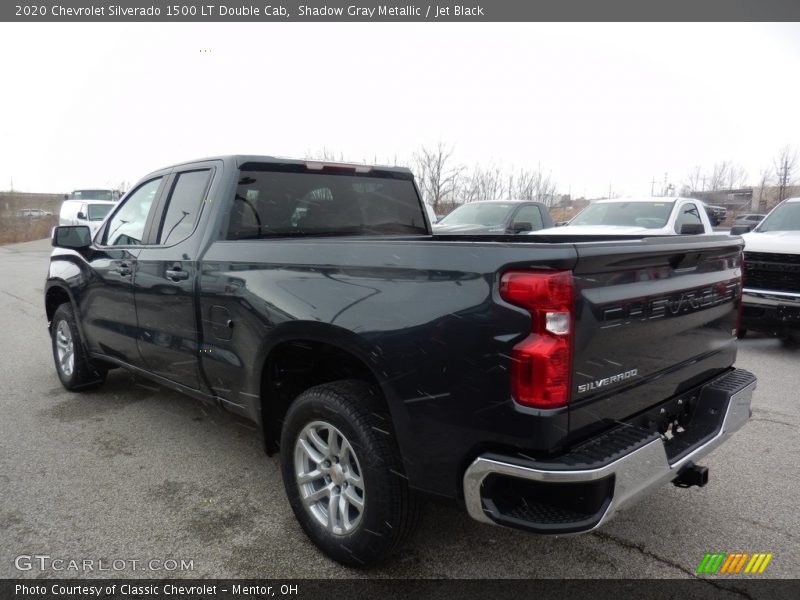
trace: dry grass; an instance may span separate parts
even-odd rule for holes
[[[551,217],[554,222],[566,221],[569,220],[577,214],[580,210],[574,209],[570,210],[565,208],[555,207],[550,207],[549,212]]]
[[[4,217],[0,218],[0,245],[31,241],[50,237],[52,228],[58,223],[58,216],[54,215],[49,217],[37,218]]]

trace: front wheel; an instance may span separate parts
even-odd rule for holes
[[[289,502],[304,532],[329,557],[347,566],[368,568],[399,547],[413,530],[418,519],[418,499],[410,490],[403,471],[402,463],[387,412],[381,405],[376,389],[362,381],[346,380],[314,387],[301,394],[290,407],[284,422],[281,441],[281,462],[284,484]]]
[[[66,303],[59,306],[54,314],[50,327],[53,355],[57,373],[62,384],[67,390],[72,391],[90,388],[103,382],[107,374],[107,367],[89,359],[81,340],[80,335],[71,305]]]

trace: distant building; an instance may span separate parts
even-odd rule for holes
[[[741,188],[724,190],[706,191],[690,191],[689,197],[701,200],[709,204],[723,206],[729,211],[742,212],[747,212],[751,209],[753,194],[753,187]]]
[[[775,186],[766,186],[762,187],[751,187],[710,191],[690,191],[687,196],[702,200],[709,204],[723,206],[727,209],[729,214],[752,213],[765,213],[772,209],[778,202],[779,188]],[[783,197],[795,197],[800,196],[800,186],[790,186]]]

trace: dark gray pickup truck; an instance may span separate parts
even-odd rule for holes
[[[708,472],[695,463],[748,420],[755,376],[733,368],[742,286],[742,241],[730,236],[616,237],[433,235],[411,173],[403,169],[293,161],[254,156],[230,156],[181,164],[149,174],[122,199],[93,237],[85,226],[56,227],[44,298],[57,373],[66,389],[79,390],[102,383],[110,368],[122,367],[203,401],[216,404],[258,423],[267,453],[280,451],[284,486],[291,505],[306,534],[329,556],[347,565],[369,566],[397,547],[413,528],[422,498],[432,495],[458,501],[476,520],[550,535],[593,531],[634,500],[663,484],[704,485]]]

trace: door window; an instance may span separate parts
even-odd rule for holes
[[[187,238],[193,230],[200,212],[210,177],[210,170],[199,170],[180,173],[173,186],[159,234],[159,244],[172,245]]]
[[[530,223],[532,232],[543,228],[543,224],[540,210],[538,206],[531,206],[523,206],[517,213],[514,219],[514,223]]]
[[[687,203],[680,208],[680,214],[676,222],[675,229],[676,233],[680,233],[683,225],[698,225],[702,227],[702,221],[699,215],[698,209],[694,203]]]
[[[124,203],[111,219],[108,225],[104,243],[110,246],[118,246],[137,245],[141,244],[150,211],[162,180],[162,178],[158,177],[147,182],[142,185],[126,199]]]

